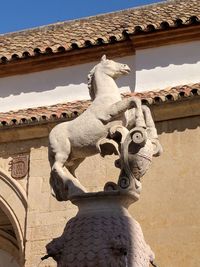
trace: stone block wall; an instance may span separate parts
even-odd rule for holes
[[[30,165],[28,191],[28,201],[29,205],[27,215],[26,250],[25,248],[26,261],[25,266],[30,267],[37,266],[38,263],[42,267],[55,267],[56,265],[53,260],[49,259],[41,263],[40,262],[40,258],[46,254],[45,245],[54,238],[60,236],[67,221],[76,214],[77,210],[70,202],[58,202],[51,194],[49,183],[49,177],[50,169],[48,161],[47,139],[40,140],[42,147],[31,148],[30,153]],[[87,187],[88,191],[97,191],[102,190],[107,180],[114,180],[117,176],[118,171],[111,167],[114,161],[114,157],[110,156],[104,160],[99,155],[86,159],[82,164],[77,171],[77,176],[80,177],[81,182]]]
[[[152,167],[146,175],[142,178],[143,188],[141,199],[130,208],[130,212],[135,219],[140,222],[147,242],[149,243],[156,255],[156,259],[159,266],[178,267],[195,267],[200,265],[199,255],[200,233],[200,216],[199,193],[200,189],[199,168],[200,145],[199,138],[200,134],[199,123],[200,117],[192,117],[166,121],[157,123],[157,127],[161,144],[163,145],[164,151],[162,156],[154,159]],[[0,167],[9,173],[9,162],[13,155],[20,153],[30,153],[30,161],[29,172],[27,177],[17,181],[23,188],[26,193],[28,205],[26,211],[24,232],[25,249],[24,255],[25,261],[24,267],[55,267],[56,265],[54,261],[50,259],[40,263],[40,258],[46,254],[45,245],[55,237],[59,236],[62,232],[67,221],[76,214],[76,209],[72,204],[68,203],[58,202],[52,197],[49,185],[49,175],[50,169],[48,161],[48,138],[35,139],[0,145]],[[115,158],[110,156],[103,159],[98,155],[87,159],[80,165],[77,171],[77,175],[85,186],[91,191],[95,191],[102,190],[105,183],[109,180],[116,181],[119,173],[118,169],[114,168],[113,164]]]

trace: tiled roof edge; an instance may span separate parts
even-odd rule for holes
[[[7,37],[8,39],[6,43],[11,42],[11,47],[13,44],[13,49],[10,47],[8,52],[6,49],[6,44],[1,52],[0,64],[5,64],[9,62],[37,57],[43,55],[51,56],[61,52],[67,52],[75,49],[86,48],[94,46],[99,46],[105,44],[111,44],[114,42],[119,42],[127,39],[131,35],[147,34],[162,30],[166,30],[184,27],[191,25],[200,25],[200,10],[196,11],[195,7],[191,10],[189,9],[185,15],[185,10],[179,10],[179,14],[174,11],[173,18],[165,15],[164,8],[174,4],[174,10],[178,9],[181,2],[188,2],[186,1],[168,1],[154,4],[125,10],[81,19],[58,23],[22,31],[0,35],[2,44]],[[148,23],[148,18],[145,18],[143,22],[138,22],[130,24],[130,21],[135,21],[132,16],[129,22],[129,26],[125,27],[121,21],[116,30],[109,33],[99,34],[100,37],[96,36],[92,33],[87,33],[84,38],[82,35],[74,39],[63,37],[65,41],[61,41],[58,45],[58,38],[54,39],[56,34],[57,28],[63,25],[73,25],[79,22],[81,23],[85,22],[90,23],[97,18],[102,18],[117,15],[123,16],[128,18],[128,12],[137,11],[143,12],[143,10],[148,11],[148,9],[153,9],[154,6],[163,8],[160,12],[160,21],[156,21],[156,19]],[[34,42],[28,45],[24,40],[22,44],[18,43],[17,47],[21,45],[19,50],[9,39],[20,37],[20,35],[28,35],[28,33],[36,34],[36,39],[39,38],[37,30],[50,31],[52,27],[56,29],[51,30],[54,32],[52,36],[42,41],[41,44],[34,47]],[[83,30],[87,28],[87,26],[83,26]],[[131,15],[135,17],[135,14]],[[62,34],[64,34],[61,30]]]
[[[58,122],[70,120],[76,117],[86,110],[92,101],[86,100],[79,101],[71,102],[49,106],[34,108],[30,108],[22,110],[6,112],[7,113],[0,113],[0,129],[3,129],[13,127],[32,125],[35,125],[43,123]],[[195,84],[179,86],[172,87],[164,90],[156,91],[150,91],[139,93],[127,93],[121,95],[124,97],[137,96],[141,99],[142,103],[150,106],[153,105],[157,105],[192,99],[200,96],[200,83]]]
[[[71,46],[59,45],[58,44],[57,48],[51,46],[47,46],[43,49],[36,47],[32,50],[27,51],[27,49],[24,50],[22,54],[17,52],[9,55],[10,57],[2,55],[0,59],[0,64],[5,64],[14,61],[23,60],[33,58],[40,56],[50,56],[61,53],[84,48],[99,46],[106,44],[111,44],[127,40],[130,36],[153,33],[160,30],[167,30],[184,27],[191,25],[195,25],[200,24],[200,17],[195,16],[191,16],[184,23],[181,19],[177,19],[172,22],[165,21],[161,22],[159,26],[155,24],[148,24],[145,28],[141,25],[135,26],[132,31],[128,30],[122,30],[120,34],[112,34],[107,38],[99,38],[90,40],[71,42]]]

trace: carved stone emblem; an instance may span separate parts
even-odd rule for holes
[[[14,156],[10,163],[11,167],[10,166],[11,174],[12,178],[16,179],[20,179],[25,177],[27,175],[29,166],[29,155],[25,154],[21,155]]]

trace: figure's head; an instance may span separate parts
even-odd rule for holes
[[[106,56],[107,55],[103,55],[99,64],[97,65],[98,67],[101,71],[114,79],[115,79],[123,75],[129,74],[130,73],[130,69],[128,65],[119,63],[112,60],[107,59]]]

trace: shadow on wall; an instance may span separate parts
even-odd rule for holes
[[[199,52],[200,42],[198,41],[194,42],[191,42],[182,44],[172,45],[154,48],[150,49],[140,50],[136,53],[136,71],[147,70],[155,69],[157,67],[163,67],[161,68],[168,67],[169,65],[173,65],[180,66],[186,64],[195,64],[200,61],[200,54]]]
[[[157,122],[156,125],[157,131],[159,135],[163,133],[172,133],[176,131],[177,132],[183,132],[188,129],[195,129],[199,128],[200,130],[200,116],[196,116],[194,117],[190,117],[177,119],[166,121],[161,122]]]
[[[19,267],[18,263],[15,260],[11,255],[4,251],[0,249],[0,267]]]
[[[15,95],[19,95],[22,93],[26,93],[51,91],[59,87],[64,87],[73,86],[83,87],[83,86],[87,89],[87,78],[89,71],[99,62],[94,62],[92,63],[84,64],[70,67],[62,68],[34,73],[3,78],[0,79],[0,97],[4,98]],[[116,59],[116,61],[128,64],[133,72],[128,76],[121,78],[117,83],[119,87],[130,87],[134,89],[135,85],[135,72],[134,57],[126,57]],[[84,94],[86,94],[89,96],[88,91]],[[75,88],[77,87],[72,87],[72,89]],[[77,91],[77,96],[79,93]],[[70,92],[73,94],[74,92]]]
[[[48,145],[48,137],[44,137],[44,138],[28,140],[21,141],[17,142],[3,143],[0,144],[0,157],[4,159],[8,159],[13,156],[20,154],[26,153],[29,154],[31,153],[31,149],[47,149]],[[13,147],[15,148],[13,151]],[[48,158],[47,159],[48,161]]]

